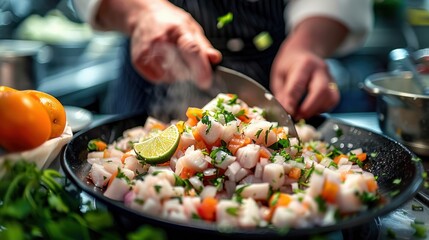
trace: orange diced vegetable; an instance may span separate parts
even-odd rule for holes
[[[181,172],[180,175],[181,178],[184,179],[188,179],[196,174],[196,171],[190,168],[184,167]]]
[[[349,159],[348,158],[348,156],[343,154],[341,154],[337,156],[332,160],[337,164],[338,164],[340,160],[340,159],[345,158]]]
[[[283,206],[288,206],[292,199],[290,195],[285,193],[277,192],[270,197],[269,202],[269,207],[276,208],[274,207]]]
[[[295,179],[299,179],[301,176],[301,169],[299,168],[293,167],[288,174],[289,177]]]
[[[267,150],[269,149],[263,148],[261,148],[259,152],[261,158],[269,158],[271,157],[271,153]]]
[[[366,160],[367,158],[367,154],[365,153],[361,153],[356,155],[357,159],[358,159],[362,162]]]
[[[325,180],[321,195],[322,198],[325,199],[326,202],[331,203],[335,203],[336,201],[337,195],[339,191],[339,186],[338,184],[334,182],[329,180]]]
[[[376,179],[368,179],[367,181],[366,179],[366,183],[368,190],[368,191],[373,193],[376,192],[377,188],[378,190],[378,185],[376,181],[374,180]]]
[[[238,149],[247,145],[251,143],[253,141],[248,137],[243,136],[245,135],[234,135],[234,136],[229,142],[227,147],[230,152],[234,155],[235,155]]]
[[[126,153],[124,154],[123,154],[121,158],[121,162],[124,163],[126,158],[132,155],[130,153]]]
[[[202,117],[203,113],[203,109],[191,107],[189,107],[186,112],[186,116],[188,117],[187,123],[191,126],[195,126],[199,122]]]
[[[205,220],[210,221],[215,221],[216,219],[216,208],[218,201],[216,198],[210,197],[208,197],[204,199],[203,200],[199,206],[198,205],[197,211],[200,217]]]
[[[111,155],[109,150],[107,149],[105,149],[103,153],[103,158],[109,158],[110,156]]]
[[[106,186],[110,186],[114,179],[117,177],[118,171],[115,171],[110,178],[108,182],[108,185]]]

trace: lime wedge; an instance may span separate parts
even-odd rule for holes
[[[150,164],[157,164],[165,162],[169,160],[174,153],[178,145],[180,138],[180,134],[177,126],[173,124],[164,130],[159,132],[159,134],[157,135],[134,144],[133,148],[137,155],[141,157],[144,161]]]

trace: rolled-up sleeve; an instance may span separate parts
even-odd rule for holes
[[[336,52],[337,55],[342,55],[350,53],[363,45],[373,26],[373,0],[290,0],[286,12],[286,17],[288,26],[288,30],[292,30],[296,26],[302,21],[307,18],[317,16],[329,17],[342,23],[348,28],[350,32],[346,39]]]
[[[81,20],[88,23],[93,27],[97,29],[98,28],[95,19],[101,0],[73,0],[74,7],[77,13]]]

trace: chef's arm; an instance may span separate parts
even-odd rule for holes
[[[367,0],[290,0],[286,10],[287,22],[289,31],[297,34],[297,38],[302,42],[302,38],[298,38],[300,34],[306,35],[307,29],[314,28],[318,29],[311,29],[315,35],[307,35],[307,37],[317,37],[314,41],[322,40],[321,45],[325,45],[327,49],[325,53],[333,50],[331,47],[338,43],[338,39],[344,38],[334,51],[335,55],[342,55],[350,53],[363,46],[368,35],[371,31],[373,27],[373,0]],[[348,30],[344,37],[344,28]],[[315,25],[310,23],[314,21]],[[325,19],[330,19],[331,21]]]

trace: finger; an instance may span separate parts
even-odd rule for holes
[[[197,40],[195,36],[191,34],[184,34],[178,38],[177,43],[180,53],[185,62],[189,68],[192,75],[192,80],[196,81],[196,85],[206,90],[211,84],[211,80],[212,76],[211,67],[208,57],[204,53],[201,43]]]
[[[297,113],[297,119],[306,119],[310,117],[327,111],[331,109],[339,102],[340,96],[338,89],[335,83],[331,81],[330,77],[320,71],[315,73],[313,81],[315,84],[309,87],[309,90],[307,95],[300,107]]]
[[[279,93],[276,96],[285,109],[290,109],[289,111],[293,116],[297,111],[298,105],[302,98],[306,92],[308,83],[311,76],[311,65],[305,64],[299,64],[290,69],[286,80],[284,80],[284,85],[280,89]]]

